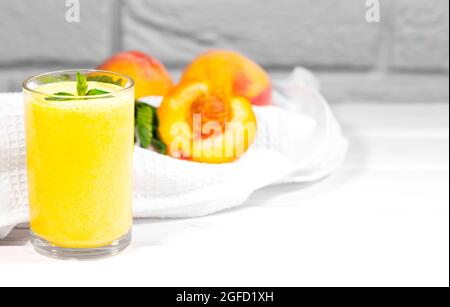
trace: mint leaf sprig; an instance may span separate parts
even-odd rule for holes
[[[136,101],[135,118],[135,133],[137,142],[139,146],[145,149],[152,147],[157,152],[163,154],[167,154],[167,146],[163,143],[161,139],[158,131],[159,127],[159,120],[157,114],[157,109],[150,105],[140,101]]]
[[[109,94],[110,92],[105,91],[98,89],[92,89],[90,90],[84,95],[89,96],[93,96]],[[113,96],[109,96],[107,97],[111,97]]]
[[[124,83],[124,80],[120,78],[116,80],[114,80],[111,76],[103,75],[92,75],[94,76],[89,76],[87,77],[87,81],[94,81],[104,83],[108,83],[120,86]]]
[[[78,72],[77,71],[76,78],[76,86],[77,96],[94,96],[110,94],[110,92],[105,91],[98,89],[90,89],[89,91],[88,84],[88,78],[84,75]],[[77,98],[70,98],[71,96],[74,97],[75,95],[65,92],[58,92],[53,94],[55,96],[60,96],[58,97],[49,97],[45,99],[48,101],[67,101],[74,100]],[[87,97],[83,100],[92,99],[96,97]],[[105,96],[104,98],[110,98],[114,96]]]
[[[77,72],[76,76],[77,86],[77,95],[80,96],[85,96],[88,91],[88,88],[87,77],[78,72]]]

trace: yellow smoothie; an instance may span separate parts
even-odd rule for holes
[[[49,101],[47,96],[38,93],[51,94],[59,92],[67,92],[76,94],[76,84],[73,80],[42,85],[33,91],[25,91],[25,113],[28,177],[31,229],[36,235],[58,247],[67,248],[95,248],[105,246],[126,235],[132,227],[132,167],[134,124],[134,91],[118,93],[124,88],[112,84],[88,81],[89,89],[98,89],[112,93],[109,97],[96,99],[61,101]]]

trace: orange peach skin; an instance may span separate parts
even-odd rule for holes
[[[159,133],[162,139],[168,146],[168,154],[173,157],[197,162],[212,163],[223,163],[232,162],[239,158],[249,147],[254,142],[256,135],[256,119],[250,102],[242,97],[227,97],[222,101],[216,97],[224,97],[215,92],[213,87],[209,82],[200,82],[184,83],[175,88],[163,101],[158,110],[158,114],[160,122]],[[202,115],[202,124],[204,128],[209,124],[209,120],[220,123],[223,129],[221,134],[201,135],[196,134],[193,125],[193,115]],[[247,128],[243,134],[238,130],[224,128],[226,123]],[[177,146],[177,140],[190,145],[186,148]],[[182,123],[186,129],[174,129],[175,125]],[[195,148],[202,149],[196,153]],[[228,151],[231,147],[233,154]]]
[[[172,89],[174,84],[165,66],[155,59],[141,52],[135,51],[130,51],[117,54],[112,57],[99,66],[98,69],[120,73],[130,76],[135,82],[135,87],[136,91],[135,95],[137,99],[147,96],[164,96]]]
[[[246,98],[254,105],[264,106],[272,104],[272,88],[271,81],[268,74],[258,64],[236,52],[221,50],[212,50],[200,56],[189,65],[182,76],[181,82],[209,80],[213,86],[230,92],[235,96],[241,96]]]

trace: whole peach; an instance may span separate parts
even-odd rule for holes
[[[150,56],[144,53],[136,51],[129,51],[116,54],[99,66],[97,69],[111,71],[124,74],[130,76],[135,82],[135,94],[137,99],[147,96],[165,96],[173,88],[174,84],[170,75],[162,63]]]
[[[253,61],[234,51],[220,50],[213,50],[201,55],[188,66],[181,78],[182,83],[186,82],[207,80],[214,86],[229,92],[234,95],[243,97],[247,99],[254,105],[258,105],[263,106],[272,104],[272,87],[270,77],[263,68]]]

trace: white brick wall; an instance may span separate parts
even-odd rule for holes
[[[372,67],[376,61],[376,43],[382,25],[371,25],[365,22],[365,2],[360,0],[346,0],[343,6],[343,1],[325,0],[302,1],[296,0],[175,0],[130,0],[123,13],[124,43],[125,49],[141,49],[149,51],[167,62],[184,65],[194,56],[208,48],[216,47],[231,48],[251,55],[260,62],[270,67],[289,67],[300,64],[312,67],[332,67],[363,68]]]
[[[113,25],[112,14],[112,5],[114,1],[108,0],[82,1],[81,8],[81,23],[68,23],[65,18],[66,12],[65,0],[0,0],[0,65],[12,67],[16,65],[25,64],[58,63],[65,64],[94,63],[110,54],[114,34],[111,30]]]
[[[448,72],[449,68],[449,0],[397,0],[393,2],[394,18],[392,20],[392,57],[390,57],[391,67],[395,69],[410,70],[435,71],[441,71]]]
[[[20,90],[21,81],[28,75],[49,70],[79,67],[92,67],[117,50],[138,49],[152,54],[174,70],[180,70],[197,54],[209,48],[232,48],[247,54],[268,68],[276,75],[296,65],[304,65],[316,71],[323,82],[324,93],[333,101],[354,100],[402,100],[407,101],[448,100],[449,42],[449,0],[381,0],[381,23],[366,23],[366,0],[81,0],[81,23],[67,23],[65,19],[66,8],[64,0],[0,0],[0,91]]]

